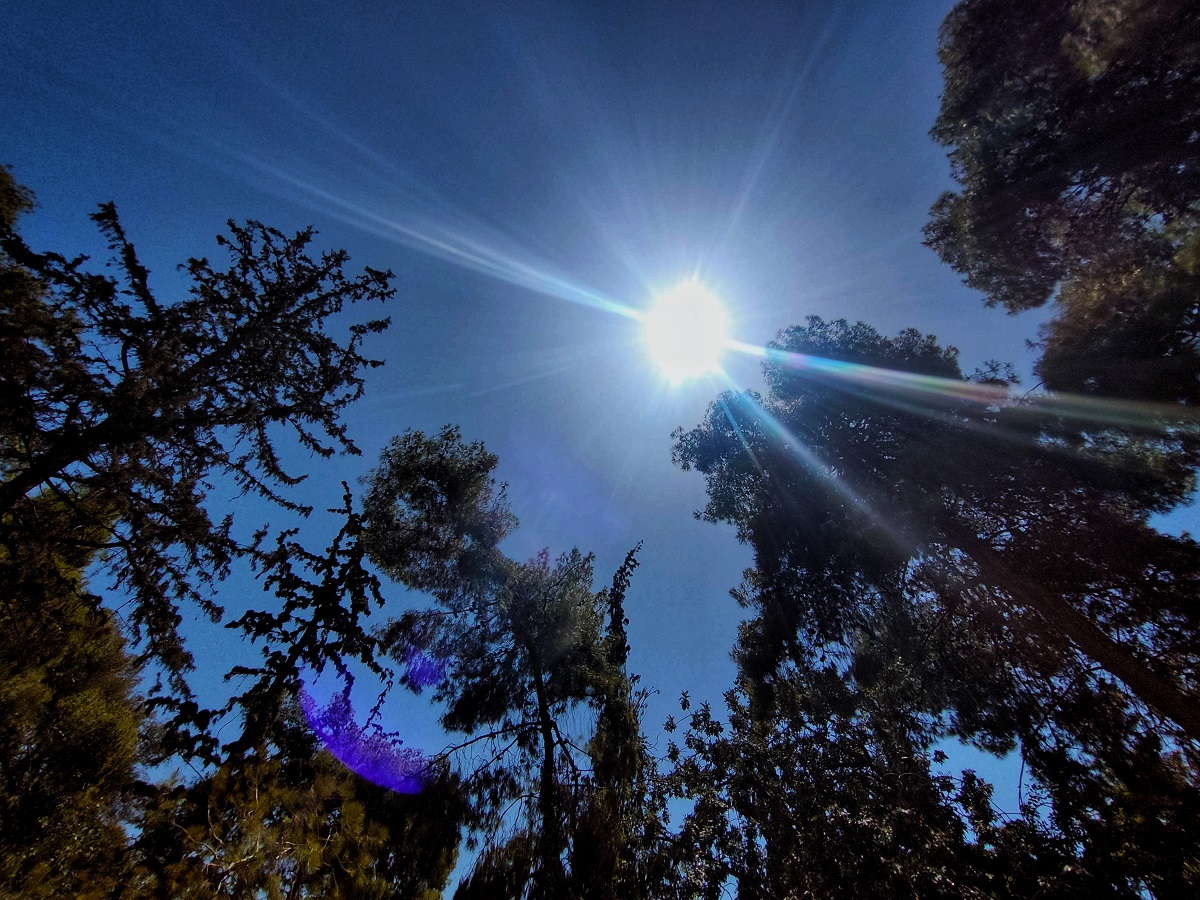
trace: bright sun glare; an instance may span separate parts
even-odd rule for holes
[[[719,301],[704,285],[693,279],[684,282],[657,297],[656,305],[644,316],[644,333],[651,355],[671,381],[679,381],[718,370],[720,356],[726,344],[725,317]]]

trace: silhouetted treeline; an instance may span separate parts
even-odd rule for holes
[[[109,269],[27,246],[17,227],[33,196],[0,168],[0,895],[36,897],[441,897],[464,842],[475,860],[453,896],[559,898],[863,897],[1194,896],[1200,888],[1200,544],[1150,524],[1192,498],[1200,446],[1200,4],[1178,0],[964,0],[946,18],[939,41],[946,86],[933,137],[948,148],[957,189],[936,200],[925,241],[984,298],[1012,313],[1050,303],[1033,389],[1023,389],[1002,362],[964,376],[955,349],[913,329],[888,337],[866,324],[808,318],[779,332],[764,361],[766,392],[723,393],[696,427],[675,432],[674,462],[706,477],[705,519],[731,523],[755,556],[734,596],[747,612],[733,651],[739,672],[720,709],[683,697],[661,758],[643,736],[643,693],[628,668],[626,594],[636,587],[637,547],[601,588],[586,551],[516,562],[498,548],[515,526],[492,454],[454,429],[397,436],[354,491],[328,498],[339,529],[328,547],[306,546],[297,527],[245,538],[207,504],[213,483],[232,483],[276,505],[281,520],[307,515],[277,441],[295,440],[318,457],[355,452],[344,417],[374,365],[363,344],[388,322],[365,317],[337,332],[339,312],[392,297],[391,272],[348,273],[346,253],[314,253],[311,229],[291,237],[252,221],[217,239],[224,265],[193,258],[185,296],[158,297],[111,203],[93,216],[113,251]],[[422,756],[354,707],[353,678],[366,672],[383,688],[426,693],[440,712],[447,748]],[[216,588],[235,568],[255,573],[266,601],[225,623],[245,638],[238,660],[195,660],[178,627],[195,610],[224,622]],[[983,778],[950,768],[942,743],[956,740],[1021,762],[1021,808],[1000,810]],[[189,679],[196,666],[226,665],[238,692],[225,702],[195,696]],[[303,690],[306,676],[338,677],[345,690],[323,707]],[[403,588],[421,593],[425,607],[397,606]]]

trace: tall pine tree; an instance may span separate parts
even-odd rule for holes
[[[414,649],[436,661],[441,671],[432,679],[434,699],[443,705],[442,726],[466,736],[456,755],[465,760],[463,782],[474,798],[479,830],[491,836],[475,867],[455,896],[603,897],[603,885],[637,884],[636,864],[614,838],[637,831],[639,805],[631,792],[645,755],[625,666],[624,593],[635,562],[631,553],[608,591],[594,591],[592,558],[573,549],[552,563],[546,550],[525,564],[504,556],[498,545],[516,523],[492,474],[498,460],[479,443],[464,444],[457,429],[447,427],[435,436],[409,431],[387,446],[364,499],[364,543],[370,557],[389,577],[432,596],[437,606],[396,619],[386,635],[399,659],[409,658]],[[583,728],[569,727],[591,708]],[[602,843],[593,843],[601,826],[609,830]],[[508,811],[525,807],[514,820]]]
[[[924,745],[948,732],[1001,753],[1017,745],[1051,802],[1055,827],[1100,889],[1134,891],[1145,882],[1180,887],[1195,876],[1196,777],[1197,703],[1194,586],[1200,571],[1200,548],[1192,540],[1161,535],[1147,525],[1147,511],[1171,492],[1168,447],[1098,438],[1050,406],[1005,398],[1000,389],[962,379],[954,350],[912,330],[888,339],[868,326],[814,319],[781,333],[765,367],[770,396],[725,394],[715,402],[700,427],[676,434],[675,461],[706,474],[709,498],[704,517],[733,523],[756,556],[737,598],[755,614],[740,633],[736,653],[754,717],[770,717],[787,698],[790,671],[811,669],[826,654],[861,688],[875,689],[894,676],[897,659],[911,683],[903,709],[925,728]],[[1176,863],[1150,862],[1165,833],[1182,853]],[[1117,856],[1097,849],[1108,842],[1123,848]]]

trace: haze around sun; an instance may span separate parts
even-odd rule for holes
[[[643,318],[644,338],[651,357],[669,380],[677,382],[718,371],[720,367],[720,357],[727,343],[725,314],[720,301],[704,284],[694,278],[683,282],[657,296],[653,305]]]

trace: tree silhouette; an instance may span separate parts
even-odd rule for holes
[[[497,546],[515,525],[502,488],[492,478],[497,459],[479,443],[465,444],[456,428],[447,427],[433,437],[412,430],[391,442],[371,478],[364,502],[364,544],[371,559],[396,581],[433,595],[435,609],[407,614],[393,622],[384,637],[403,659],[414,645],[443,664],[443,676],[433,688],[434,699],[443,705],[442,726],[469,736],[459,749],[486,747],[470,761],[463,785],[473,793],[480,828],[503,835],[508,808],[525,805],[524,824],[506,837],[493,838],[459,893],[468,898],[527,888],[531,897],[575,896],[585,890],[576,883],[583,872],[618,886],[627,875],[626,853],[611,841],[633,822],[631,787],[639,773],[641,739],[625,666],[624,593],[635,562],[631,553],[609,592],[593,590],[593,558],[573,549],[552,563],[546,550],[525,564],[509,560]],[[581,821],[594,830],[600,820],[612,827],[606,847],[580,846]],[[590,706],[600,709],[590,740],[567,727],[570,719]]]
[[[1086,857],[1105,840],[1123,844],[1129,869],[1110,864],[1097,882],[1125,886],[1154,875],[1176,885],[1187,883],[1190,864],[1137,868],[1158,839],[1148,819],[1110,817],[1115,804],[1174,796],[1151,817],[1194,859],[1195,786],[1197,725],[1197,650],[1193,595],[1200,570],[1200,548],[1190,538],[1162,535],[1147,525],[1147,510],[1163,492],[1165,450],[1136,441],[1111,442],[1060,416],[1054,407],[980,391],[958,371],[956,352],[912,330],[888,339],[866,325],[812,319],[781,333],[764,364],[770,396],[724,394],[712,405],[702,425],[676,435],[675,461],[706,474],[709,498],[703,517],[733,523],[756,556],[736,597],[755,614],[741,629],[735,653],[754,716],[772,716],[791,671],[818,668],[823,655],[838,661],[861,688],[877,688],[900,660],[913,684],[901,707],[926,731],[925,742],[950,732],[1002,753],[1017,745],[1053,803],[1060,833]],[[1135,770],[1158,786],[1131,788]]]
[[[210,592],[235,559],[255,552],[233,536],[231,517],[215,522],[204,504],[213,478],[222,476],[291,510],[305,512],[285,491],[304,477],[283,471],[275,447],[287,433],[319,456],[355,451],[339,415],[362,392],[362,369],[379,364],[360,352],[365,337],[386,327],[386,319],[353,324],[341,342],[325,330],[346,304],[391,297],[390,273],[368,269],[355,279],[344,274],[345,252],[309,256],[312,229],[290,237],[258,223],[235,226],[217,242],[229,257],[228,269],[219,269],[200,257],[185,264],[193,285],[186,297],[159,301],[111,203],[92,216],[113,248],[116,277],[87,271],[85,259],[32,251],[14,229],[17,218],[32,198],[0,169],[0,291],[5,299],[0,339],[0,538],[75,551],[81,547],[98,550],[116,589],[131,596],[125,616],[139,648],[166,674],[170,689],[154,701],[173,712],[175,731],[195,737],[182,751],[211,756],[215,743],[203,736],[211,718],[194,704],[183,675],[194,663],[178,634],[181,604],[193,603],[216,620],[221,613]],[[49,519],[38,515],[40,497],[59,497],[71,515]]]
[[[938,199],[925,232],[928,243],[992,303],[1014,312],[1055,300],[1055,317],[1045,328],[1039,373],[1049,388],[1168,403],[1196,403],[1200,381],[1195,300],[1198,288],[1197,225],[1200,182],[1200,11],[1193,0],[968,0],[955,6],[942,25],[939,53],[946,74],[941,111],[932,135],[949,149],[952,171],[961,188]]]
[[[14,228],[33,198],[0,169],[0,583],[0,686],[8,711],[0,736],[0,888],[27,896],[362,896],[431,898],[442,891],[454,863],[465,808],[458,785],[441,767],[421,766],[422,796],[405,797],[355,775],[345,761],[379,778],[384,757],[409,760],[390,737],[353,730],[341,708],[302,714],[300,673],[332,667],[347,680],[357,662],[386,680],[390,675],[364,619],[383,601],[358,543],[361,522],[347,490],[337,510],[344,526],[324,553],[304,548],[294,528],[239,541],[228,518],[214,522],[204,504],[218,478],[262,495],[298,517],[308,512],[287,494],[304,475],[283,471],[275,446],[289,435],[318,456],[357,451],[346,433],[341,413],[362,391],[364,368],[379,364],[362,354],[362,342],[387,322],[354,323],[340,340],[328,328],[349,303],[390,297],[389,273],[370,270],[355,279],[344,275],[345,253],[310,256],[311,229],[291,238],[253,222],[217,240],[230,256],[224,271],[199,258],[187,263],[192,292],[171,302],[159,301],[110,203],[94,217],[111,244],[116,278],[87,271],[84,260],[30,250]],[[232,667],[243,689],[223,710],[204,709],[190,693],[185,675],[194,662],[177,629],[187,602],[219,619],[211,590],[238,559],[250,564],[275,602],[228,623],[260,647],[261,659]],[[134,691],[142,673],[167,677],[147,701]],[[183,762],[192,778],[155,781],[163,764]]]

